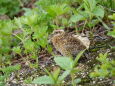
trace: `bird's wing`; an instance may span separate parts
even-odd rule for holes
[[[64,47],[65,47],[67,51],[71,53],[72,55],[76,55],[79,51],[84,49],[84,47],[80,41],[80,40],[75,37],[69,36],[70,37],[66,38],[67,41]]]

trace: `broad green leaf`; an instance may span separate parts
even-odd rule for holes
[[[85,19],[84,16],[83,16],[79,14],[78,15],[74,15],[70,18],[70,22],[76,23],[77,22],[81,20],[84,20]]]
[[[102,7],[98,6],[93,10],[93,14],[99,17],[103,18],[104,16],[104,9]]]
[[[33,35],[33,39],[37,39],[42,38],[45,34],[46,36],[47,31],[47,27],[38,27],[38,29],[36,29],[34,34]],[[41,35],[41,33],[42,33],[42,34]]]
[[[69,70],[72,69],[73,60],[71,58],[67,57],[59,56],[55,56],[54,61],[55,59],[56,64],[60,66],[61,68],[65,70]]]
[[[99,22],[99,20],[97,19],[93,20],[95,19],[91,20],[91,22],[88,22],[87,25],[91,28],[98,24]]]
[[[54,84],[54,82],[51,77],[44,75],[46,76],[42,76],[37,78],[32,81],[33,84],[40,84],[38,85],[45,84]]]
[[[61,4],[63,5],[55,4],[57,5],[52,5],[48,7],[47,11],[49,14],[50,15],[53,17],[59,16],[63,14],[68,12],[70,8],[69,7],[67,4]]]
[[[64,72],[60,77],[59,75],[59,80],[62,81],[70,74],[71,70],[68,70],[64,71]]]

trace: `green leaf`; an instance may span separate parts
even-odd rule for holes
[[[25,82],[23,83],[30,84],[32,82],[32,78],[30,77],[29,77],[23,81]]]
[[[54,84],[54,82],[51,77],[44,75],[46,76],[42,76],[37,78],[32,81],[33,84],[40,84],[38,85],[45,84]]]
[[[67,4],[63,4],[61,5],[58,4],[54,5],[50,5],[47,10],[48,14],[52,16],[53,17],[59,16],[63,14],[68,12],[70,8],[69,7]]]
[[[110,19],[115,20],[115,13],[112,15],[108,16]]]
[[[7,76],[4,76],[0,75],[0,81],[4,81],[6,77]]]
[[[115,50],[115,46],[111,46],[110,45],[111,49]]]
[[[90,77],[95,77],[104,78],[109,76],[110,78],[112,75],[113,74],[114,76],[115,73],[113,73],[115,71],[114,67],[115,65],[115,61],[113,60],[110,61],[108,57],[107,59],[107,55],[109,54],[105,53],[105,54],[100,53],[99,56],[100,57],[96,59],[98,60],[102,63],[100,65],[96,65],[94,69],[94,70],[95,71],[90,73]]]
[[[96,77],[100,75],[96,72],[91,72],[89,76],[90,76],[91,78]]]
[[[108,61],[107,55],[109,54],[106,53],[104,54],[100,53],[98,58],[96,58],[97,60],[103,63],[109,62]]]
[[[33,51],[34,50],[34,46],[36,45],[33,44],[35,43],[30,40],[26,40],[24,43],[24,47],[26,50],[27,51]]]
[[[114,31],[109,31],[107,35],[111,36],[115,38],[115,29],[112,30]]]
[[[93,14],[99,17],[103,18],[104,16],[104,9],[102,7],[98,6],[93,10]]]
[[[81,82],[81,78],[77,78],[79,79],[75,79],[74,82],[77,84]]]
[[[18,47],[15,47],[11,50],[14,50],[12,51],[18,54],[21,54],[21,51],[20,46],[16,46]]]
[[[70,74],[71,70],[68,70],[64,71],[64,72],[60,77],[59,75],[59,80],[62,81]]]
[[[78,62],[78,61],[82,55],[85,51],[85,50],[81,51],[80,51],[76,57],[73,64],[73,67],[75,67]]]
[[[99,20],[97,19],[93,20],[95,19],[91,20],[92,21],[87,23],[88,27],[92,28],[93,27],[99,23]]]
[[[95,9],[96,5],[97,4],[95,0],[83,0],[84,2],[84,6],[86,10],[91,12]]]
[[[77,22],[81,20],[84,20],[85,19],[84,16],[83,16],[79,14],[78,15],[74,15],[70,18],[70,22],[76,23]]]
[[[5,82],[1,82],[0,80],[0,86],[5,86]]]
[[[10,74],[10,73],[20,69],[22,67],[20,65],[16,65],[14,66],[10,66],[3,68],[0,69],[0,70],[6,74]]]
[[[55,79],[52,73],[50,72],[45,68],[45,71],[54,82],[55,82]]]
[[[60,68],[58,68],[53,72],[53,76],[57,82],[58,78],[60,72]]]
[[[98,77],[102,78],[106,77],[109,73],[108,70],[99,69],[99,74],[100,76]]]
[[[81,71],[77,68],[73,68],[71,72],[71,73],[75,73]]]
[[[47,49],[49,53],[52,53],[52,49],[53,50],[51,45],[47,45]]]
[[[112,68],[111,75],[112,76],[114,76],[115,78],[115,68]],[[115,65],[115,64],[114,63],[114,65]]]
[[[65,70],[69,70],[72,69],[73,60],[71,58],[67,57],[59,56],[55,56],[54,61],[55,59],[56,64],[60,66],[61,68]]]

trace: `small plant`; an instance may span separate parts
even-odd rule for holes
[[[86,25],[91,28],[92,27],[93,27],[98,23],[99,23],[100,20],[98,18],[102,19],[104,16],[104,11],[103,7],[102,7],[98,5],[96,0],[83,0],[83,4],[77,9],[76,9],[72,12],[74,12],[74,14],[72,17],[71,15],[70,22],[76,23],[76,22],[85,20],[85,24],[83,25],[87,26]],[[83,9],[85,10],[82,10]]]
[[[101,63],[100,65],[96,65],[94,69],[94,70],[95,71],[90,73],[90,77],[97,77],[101,78],[110,77],[114,77],[115,75],[115,60],[109,60],[109,58],[107,58],[108,53],[107,55],[107,53],[103,54],[101,53],[100,53],[98,58],[97,56],[97,60]]]
[[[2,75],[0,75],[0,86],[5,86],[5,84],[7,80],[7,79],[10,75],[11,73],[16,71],[20,69],[22,67],[20,65],[16,65],[14,66],[10,66],[6,67],[2,68],[4,67],[0,68],[0,72],[4,74]]]
[[[100,0],[97,0],[99,4],[105,7],[110,10],[115,10],[115,1],[113,0],[102,0],[104,1]]]
[[[11,57],[12,56],[8,54],[11,52],[11,48],[10,50],[12,43],[12,31],[14,27],[11,20],[3,20],[5,21],[0,20],[0,65],[4,62],[8,61]]]
[[[16,28],[20,27],[20,29],[22,32],[18,34],[14,34],[15,37],[20,40],[23,45],[25,55],[26,54],[31,53],[31,55],[35,56],[36,57],[37,57],[36,54],[36,52],[38,52],[37,50],[41,47],[46,49],[47,51],[46,47],[48,46],[48,31],[47,33],[48,27],[44,24],[39,24],[39,20],[40,21],[42,17],[40,17],[36,14],[32,14],[34,15],[29,16],[31,15],[25,16],[27,17],[17,18],[19,19],[15,18],[15,25],[18,27]],[[23,51],[22,49],[21,51]]]
[[[19,1],[21,0],[13,0],[15,1],[9,0],[0,0],[0,15],[4,15],[5,14],[11,17],[20,11],[20,6],[21,6]]]
[[[60,72],[60,68],[57,68],[56,70],[51,73],[45,69],[45,70],[48,74],[50,76],[45,76],[47,75],[39,77],[35,79],[34,80],[32,83],[36,84],[40,84],[38,85],[43,84],[48,84],[58,86],[60,84],[62,84],[62,82],[67,75],[68,75],[70,71],[66,71],[60,76],[59,77]]]
[[[79,59],[85,50],[83,51],[82,51],[79,53],[75,59],[76,60],[72,60],[72,58],[68,57],[59,56],[55,56],[54,60],[58,66],[59,65],[63,70],[65,70],[59,77],[60,72],[60,68],[59,68],[52,73],[48,72],[50,71],[45,70],[49,76],[45,76],[47,75],[39,77],[35,79],[34,79],[33,83],[36,84],[53,84],[57,86],[60,84],[63,84],[64,79],[69,75],[71,76],[72,80],[72,82],[71,82],[73,86],[76,86],[76,83],[80,83],[77,81],[80,81],[80,79],[75,79],[75,75],[73,75],[79,71],[76,67],[77,64]]]
[[[21,55],[21,50],[19,46],[17,47],[15,47],[12,49],[14,53],[15,52],[17,54]]]

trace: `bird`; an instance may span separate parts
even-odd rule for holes
[[[90,39],[89,41],[88,37],[79,35],[77,34],[68,33],[66,32],[62,29],[56,29],[58,30],[54,30],[50,39],[51,42],[56,50],[61,53],[61,55],[70,57],[71,56],[76,56],[81,50],[88,49],[90,45]]]

